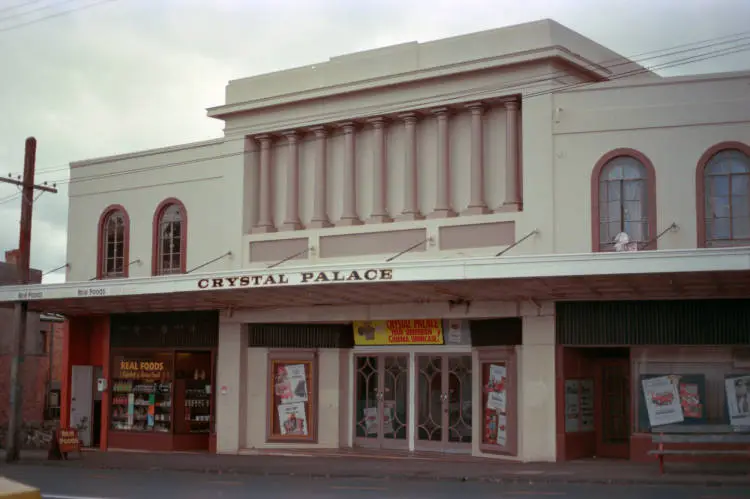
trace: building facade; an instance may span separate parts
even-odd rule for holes
[[[554,22],[543,21],[421,44],[412,43],[333,58],[321,64],[229,82],[225,104],[207,111],[226,123],[222,139],[71,164],[67,284],[2,289],[1,302],[23,299],[69,316],[63,347],[62,425],[79,427],[84,443],[104,448],[199,449],[242,454],[266,449],[359,448],[468,454],[508,460],[549,461],[590,457],[645,459],[653,426],[643,388],[666,376],[696,407],[678,404],[674,417],[732,424],[744,417],[729,401],[725,380],[745,379],[750,338],[738,331],[747,326],[750,264],[750,108],[746,91],[750,73],[663,78]]]
[[[61,376],[62,344],[63,334],[62,319],[48,314],[32,313],[28,316],[24,347],[24,359],[21,370],[21,376],[24,392],[22,415],[25,423],[36,424],[59,416],[59,395]],[[0,312],[0,394],[0,436],[4,436],[4,430],[8,423],[10,407],[10,377],[11,365],[14,354],[14,347],[12,339],[13,310],[2,308]],[[7,285],[17,282],[16,260],[18,255],[17,250],[6,251],[5,262],[0,262],[0,283]],[[31,283],[41,283],[41,271],[32,268],[31,272]],[[57,406],[57,411],[49,409]]]

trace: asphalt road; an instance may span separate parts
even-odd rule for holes
[[[288,477],[259,477],[232,475],[220,475],[180,472],[147,472],[69,469],[42,466],[0,465],[0,474],[17,481],[38,487],[46,499],[133,499],[156,498],[203,499],[222,498],[304,499],[345,498],[370,499],[445,499],[450,498],[485,499],[526,499],[533,498],[556,499],[741,499],[750,498],[750,490],[725,488],[589,485],[531,485],[466,482],[378,480],[331,480]]]

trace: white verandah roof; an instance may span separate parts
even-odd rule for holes
[[[693,298],[750,298],[750,247],[734,248],[583,254],[567,254],[431,260],[378,263],[299,265],[286,264],[272,269],[254,269],[140,278],[117,279],[56,284],[0,287],[0,306],[11,306],[15,301],[28,300],[30,310],[76,315],[134,312],[220,309],[275,309],[289,307],[406,303],[412,302],[546,300],[688,299]]]

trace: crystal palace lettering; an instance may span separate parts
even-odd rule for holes
[[[319,271],[292,273],[274,273],[254,275],[244,275],[216,278],[206,278],[198,280],[198,288],[203,289],[236,288],[297,284],[309,284],[318,283],[341,282],[386,281],[393,279],[392,269],[366,269],[362,270],[340,271]]]

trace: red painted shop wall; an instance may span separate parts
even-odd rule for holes
[[[557,374],[556,378],[557,402],[556,413],[557,461],[580,459],[593,456],[596,452],[596,432],[587,432],[565,433],[565,379],[594,378],[595,361],[586,355],[586,350],[558,346],[556,352]]]
[[[82,316],[69,318],[65,324],[63,335],[62,377],[61,396],[61,427],[68,427],[70,423],[70,401],[72,366],[80,365],[101,366],[105,380],[109,378],[109,316]],[[109,398],[105,395],[102,399],[102,419],[100,440],[102,449],[107,447],[107,430],[109,423]]]

